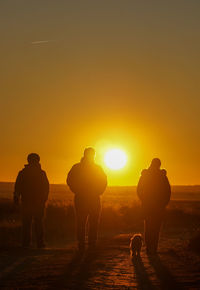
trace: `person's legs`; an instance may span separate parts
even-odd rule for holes
[[[156,217],[153,218],[153,223],[152,227],[153,229],[152,244],[152,248],[153,252],[155,252],[156,254],[157,251],[159,238],[160,230],[162,222],[162,217],[160,216]]]
[[[85,231],[86,227],[87,215],[85,212],[79,211],[77,209],[76,213],[77,221],[77,238],[79,246],[79,248],[84,248],[85,246]]]
[[[42,206],[39,208],[37,208],[35,213],[34,216],[35,229],[37,245],[38,248],[43,248],[45,247],[44,238],[44,228],[43,221],[44,211],[44,207]]]
[[[23,206],[22,207],[22,246],[25,247],[29,247],[31,243],[31,234],[32,218],[32,214],[28,209]]]
[[[85,237],[86,223],[88,215],[88,213],[86,209],[85,205],[79,198],[75,197],[75,201],[76,219],[77,237],[79,250],[84,250],[85,246]]]
[[[97,199],[93,201],[93,203],[90,208],[89,217],[89,230],[88,237],[89,247],[95,247],[97,241],[98,233],[98,229],[100,213],[101,208],[100,205],[100,200],[98,197]]]
[[[149,217],[145,219],[145,241],[147,249],[147,253],[151,254],[155,254],[157,251],[158,244],[159,238],[159,234],[162,222],[162,217],[160,216],[149,216]]]
[[[146,248],[147,252],[149,252],[151,247],[151,224],[150,219],[146,217],[144,221],[144,233]]]

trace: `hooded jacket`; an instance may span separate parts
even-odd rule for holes
[[[162,169],[162,170],[149,167],[151,168],[143,170],[137,187],[137,193],[140,200],[141,200],[142,206],[145,212],[156,212],[162,210],[166,207],[169,202],[171,194],[171,188],[168,179],[166,175],[166,170]]]
[[[16,200],[18,200],[21,195],[22,204],[23,203],[31,205],[38,204],[44,204],[46,201],[48,197],[49,191],[49,182],[46,175],[45,171],[41,170],[41,165],[38,163],[34,164],[28,164],[19,172],[15,183],[14,198]]]
[[[85,158],[82,158],[80,163],[75,164],[71,169],[68,174],[67,179],[67,183],[70,188],[72,192],[79,196],[88,196],[93,197],[101,195],[105,190],[107,185],[107,178],[104,172],[101,167],[93,162],[90,161]]]

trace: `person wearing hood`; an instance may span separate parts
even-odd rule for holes
[[[139,198],[141,202],[144,219],[144,226],[145,242],[147,249],[147,254],[156,254],[158,245],[159,238],[159,234],[162,223],[164,217],[165,209],[170,200],[171,192],[171,188],[166,174],[166,170],[160,169],[161,163],[160,159],[154,158],[151,163],[150,168],[143,170],[137,187],[137,193]]]
[[[101,206],[100,201],[100,195],[105,191],[107,184],[107,178],[104,172],[100,166],[95,163],[95,150],[90,147],[84,150],[84,155],[80,162],[74,165],[69,172],[67,178],[67,183],[72,192],[75,194],[74,201],[76,214],[77,226],[77,232],[78,248],[80,252],[84,251],[85,247],[85,235],[87,220],[89,225],[88,238],[89,251],[95,248],[97,240],[98,226]]]
[[[26,248],[30,247],[31,243],[31,233],[32,219],[34,219],[35,230],[36,234],[37,248],[45,248],[44,238],[43,221],[45,206],[45,204],[48,198],[49,190],[49,182],[47,178],[46,173],[41,168],[39,155],[35,153],[30,153],[27,158],[28,164],[19,172],[15,183],[14,196],[14,202],[15,206],[19,205],[20,199],[22,206],[22,246]]]

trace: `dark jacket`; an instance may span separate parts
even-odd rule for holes
[[[49,182],[46,175],[45,171],[42,170],[40,165],[39,163],[37,164],[29,165],[31,164],[25,165],[25,166],[18,174],[15,184],[14,197],[15,201],[17,201],[21,196],[22,203],[32,206],[36,205],[45,204],[46,200],[48,199],[49,189]]]
[[[67,183],[70,188],[72,192],[79,196],[90,196],[90,197],[94,196],[98,196],[102,194],[105,190],[107,185],[107,178],[102,168],[93,162],[89,162],[86,158],[82,158],[81,162],[74,165],[71,169],[68,174],[67,181]]]
[[[137,187],[137,192],[138,196],[141,201],[143,209],[145,213],[156,213],[156,212],[164,210],[167,205],[169,202],[171,194],[171,190],[170,185],[168,179],[166,175],[166,170],[154,169],[150,167],[151,168],[143,170]]]

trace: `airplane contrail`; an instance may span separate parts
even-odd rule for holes
[[[39,40],[37,41],[32,41],[31,44],[35,45],[39,44],[43,44],[51,42],[54,42],[56,40]]]

